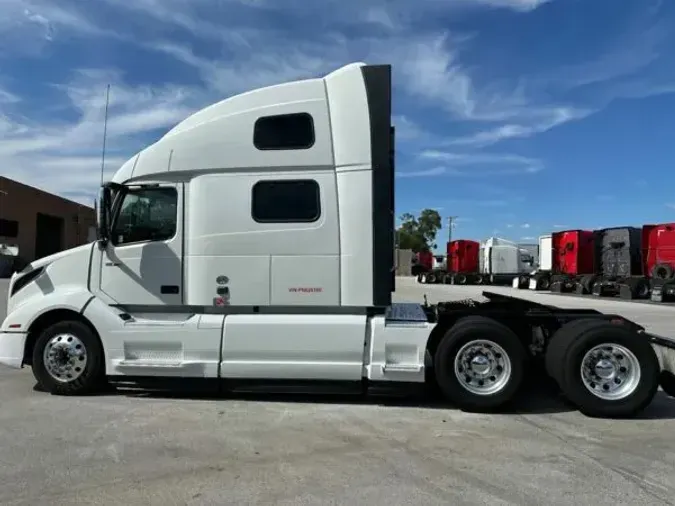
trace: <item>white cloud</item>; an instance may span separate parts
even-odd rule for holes
[[[521,228],[526,229],[528,229],[532,226],[528,223],[523,223],[525,224],[521,224]]]
[[[532,241],[536,239],[534,236],[524,236],[519,239],[522,241]]]
[[[0,104],[14,104],[21,101],[19,96],[4,89],[0,87]]]
[[[543,169],[543,164],[540,160],[512,154],[490,153],[460,153],[432,150],[426,150],[419,154],[420,161],[431,161],[435,164],[443,164],[434,166],[435,175],[449,175],[471,177],[481,177],[492,175],[535,174]]]
[[[667,205],[665,206],[671,209],[675,209],[675,203],[668,203],[664,205]]]
[[[100,172],[105,100],[105,84],[109,77],[122,78],[121,74],[114,72],[86,71],[78,72],[74,81],[57,88],[71,110],[78,114],[75,120],[30,121],[17,116],[5,116],[0,125],[3,134],[0,140],[0,164],[4,169],[4,175],[58,193],[80,192],[86,195],[94,195],[100,179]],[[106,178],[145,143],[138,135],[170,127],[194,109],[191,90],[168,85],[164,87],[130,86],[118,80],[111,89],[107,139],[108,152],[105,170]]]
[[[525,138],[548,131],[558,126],[573,120],[582,119],[594,113],[595,110],[569,107],[555,107],[546,110],[549,117],[542,120],[529,123],[508,123],[501,126],[462,137],[451,139],[447,144],[451,145],[473,147],[483,147],[495,144],[501,141],[517,138]]]
[[[479,4],[490,5],[488,6],[510,8],[517,11],[527,12],[535,9],[546,3],[548,3],[553,0],[468,0]]]
[[[432,168],[413,171],[397,171],[396,177],[401,178],[433,177],[444,175],[446,175],[449,173],[445,167],[434,167]]]

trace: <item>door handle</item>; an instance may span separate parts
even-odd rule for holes
[[[162,295],[163,294],[178,294],[179,292],[179,286],[177,285],[162,285],[160,289]]]
[[[119,263],[115,262],[106,262],[105,266],[118,267],[121,265]]]

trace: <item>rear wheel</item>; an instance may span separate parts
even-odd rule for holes
[[[523,383],[526,359],[525,349],[517,335],[504,325],[489,318],[478,316],[472,316],[460,320],[446,332],[434,356],[434,369],[437,383],[446,398],[461,409],[469,411],[493,411],[503,406],[512,400]]]
[[[578,407],[581,412],[589,416],[600,417],[624,417],[631,416],[644,409],[652,400],[658,388],[660,370],[656,354],[647,339],[628,328],[604,321],[596,322],[585,320],[558,336],[561,340],[556,345],[556,357],[561,365],[553,367],[559,385],[566,397]]]
[[[545,276],[539,279],[539,288],[542,290],[547,290],[550,288],[550,284],[551,282],[549,277]]]
[[[50,393],[64,395],[72,395],[88,393],[102,387],[105,377],[105,372],[102,347],[98,338],[88,326],[78,321],[64,321],[52,325],[43,331],[38,338],[33,351],[32,370],[40,388]]]
[[[467,283],[468,280],[466,275],[464,274],[456,274],[454,278],[455,282],[455,284],[462,285],[468,284]]]
[[[598,325],[602,326],[606,322],[596,319],[576,319],[565,324],[553,334],[546,349],[545,358],[545,366],[547,374],[556,381],[562,389],[561,376],[566,352],[570,342],[577,334],[579,327],[591,328]]]

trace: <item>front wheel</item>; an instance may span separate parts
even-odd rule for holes
[[[34,347],[33,354],[32,370],[40,388],[53,394],[64,395],[74,395],[88,393],[101,387],[105,376],[105,372],[102,347],[98,338],[86,324],[76,321],[65,321],[51,325],[40,334]]]
[[[461,409],[468,411],[493,411],[505,405],[513,399],[523,382],[526,360],[526,352],[517,335],[504,325],[489,318],[478,316],[471,316],[460,320],[446,332],[435,354],[434,361],[434,369],[437,383],[446,398]]]

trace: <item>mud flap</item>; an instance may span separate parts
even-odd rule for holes
[[[661,370],[660,379],[660,385],[664,392],[671,397],[675,397],[675,341],[659,337],[652,344],[657,356]]]

